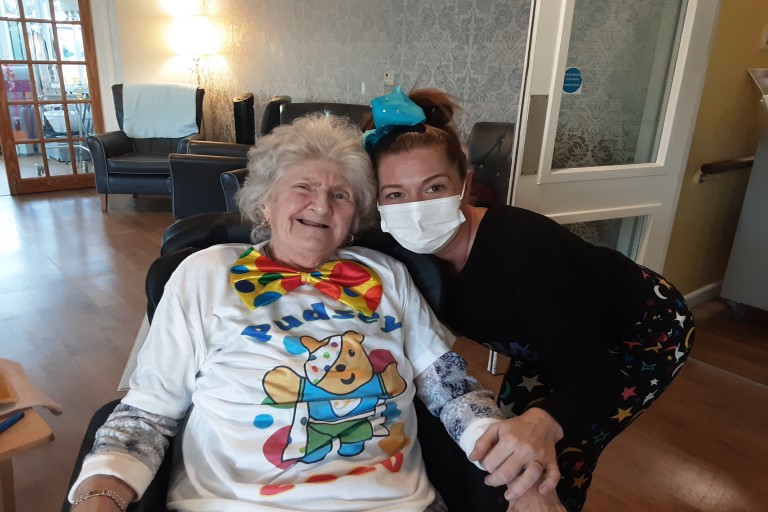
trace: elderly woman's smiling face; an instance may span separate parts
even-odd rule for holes
[[[345,240],[351,231],[356,212],[356,206],[353,188],[345,178],[341,169],[337,164],[321,159],[310,159],[295,164],[283,170],[282,174],[275,184],[264,207],[264,217],[271,225],[271,236],[269,247],[270,255],[273,259],[302,270],[312,270],[328,261],[334,252]]]

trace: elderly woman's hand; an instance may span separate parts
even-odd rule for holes
[[[533,407],[518,417],[508,419],[491,425],[478,440],[470,456],[471,460],[479,461],[490,474],[486,478],[486,484],[493,486],[508,485],[504,496],[509,502],[513,503],[540,482],[536,490],[543,495],[549,493],[555,489],[560,478],[556,457],[555,445],[563,436],[562,428],[548,413],[541,409]]]
[[[567,512],[565,508],[560,501],[556,492],[552,492],[545,495],[540,494],[536,489],[530,489],[514,502],[509,504],[507,512]]]

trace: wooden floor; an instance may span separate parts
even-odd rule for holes
[[[158,252],[162,232],[172,221],[169,199],[122,196],[110,197],[110,213],[101,213],[97,195],[91,190],[19,197],[0,197],[0,356],[21,362],[31,379],[64,406],[65,413],[57,418],[42,410],[41,414],[55,431],[55,442],[14,459],[18,512],[58,511],[87,420],[97,407],[122,394],[115,391],[144,311],[143,275]],[[592,512],[687,512],[755,512],[768,510],[768,490],[765,467],[768,456],[768,313],[752,311],[741,321],[730,320],[722,302],[711,301],[696,308],[698,335],[692,358],[663,397],[605,450],[585,510]],[[472,366],[484,368],[485,354],[478,348],[472,355]]]

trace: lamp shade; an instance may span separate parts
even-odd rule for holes
[[[170,35],[170,43],[175,54],[180,55],[205,55],[216,53],[216,39],[207,16],[177,16],[172,19]]]

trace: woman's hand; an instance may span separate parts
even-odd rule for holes
[[[545,495],[540,494],[536,489],[530,489],[514,502],[508,506],[507,512],[566,512],[565,508],[561,503],[556,492],[552,492]]]
[[[75,499],[80,496],[87,493],[92,490],[103,489],[111,489],[121,497],[127,505],[133,501],[136,495],[132,487],[116,477],[104,475],[95,475],[82,481],[78,487],[75,494]],[[113,499],[105,496],[95,496],[85,500],[79,504],[71,508],[71,512],[119,512],[119,508]]]
[[[474,461],[479,461],[490,474],[485,479],[486,484],[492,486],[508,485],[504,497],[512,504],[531,489],[540,481],[537,488],[537,494],[546,495],[556,488],[560,475],[556,459],[555,445],[563,436],[562,428],[548,413],[541,409],[533,407],[518,417],[508,419],[491,425],[476,442],[474,449],[469,458]]]

